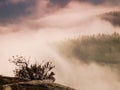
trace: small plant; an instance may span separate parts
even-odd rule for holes
[[[15,64],[18,68],[14,70],[15,76],[16,77],[21,78],[19,79],[30,80],[51,80],[53,83],[55,80],[54,76],[55,74],[55,73],[51,71],[55,66],[51,63],[53,62],[48,61],[40,64],[34,63],[36,64],[29,64],[29,62],[30,60],[22,56],[13,56],[12,59],[9,59],[10,62]]]

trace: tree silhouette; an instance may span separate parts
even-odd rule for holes
[[[34,63],[36,64],[29,64],[29,62],[30,60],[22,56],[13,56],[12,59],[9,59],[10,62],[15,64],[18,68],[14,70],[15,76],[21,79],[28,80],[49,80],[53,82],[55,81],[54,74],[55,76],[55,73],[51,71],[55,66],[50,61],[44,62],[40,64]]]

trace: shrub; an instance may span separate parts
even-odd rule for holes
[[[55,66],[51,63],[53,62],[48,61],[40,64],[34,63],[36,64],[29,64],[29,62],[30,60],[22,56],[13,56],[12,59],[9,60],[10,62],[15,64],[18,68],[14,70],[15,76],[21,79],[28,80],[50,80],[54,82],[55,80],[54,76],[55,74],[55,73],[51,71]]]

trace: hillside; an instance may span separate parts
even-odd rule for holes
[[[16,81],[14,77],[14,83],[13,81],[13,77],[12,79],[9,77],[4,77],[0,79],[0,84],[3,80],[4,81],[4,85],[3,83],[1,84],[0,85],[0,90],[76,90],[59,84],[53,83],[49,81],[43,81],[37,80],[31,81],[27,81],[17,82],[20,80],[16,79]],[[9,85],[8,82],[5,84],[6,81],[9,81]],[[11,84],[10,82],[11,80]]]
[[[120,25],[120,11],[112,11],[114,12],[109,12],[102,15],[101,16],[102,19],[107,21],[111,23],[113,25],[119,27]]]
[[[71,39],[64,41],[60,42],[62,43],[57,43],[57,45],[56,50],[63,56],[69,60],[73,59],[78,60],[81,62],[85,63],[89,64],[87,63],[91,63],[93,62],[100,65],[104,65],[109,66],[120,71],[120,35],[117,33],[113,33],[112,35],[102,34],[90,36],[87,36],[79,37],[75,39]]]

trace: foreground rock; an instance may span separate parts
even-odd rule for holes
[[[21,82],[12,84],[1,85],[0,88],[0,90],[76,90],[59,84],[54,83],[47,81],[34,80],[34,81],[25,82]]]

